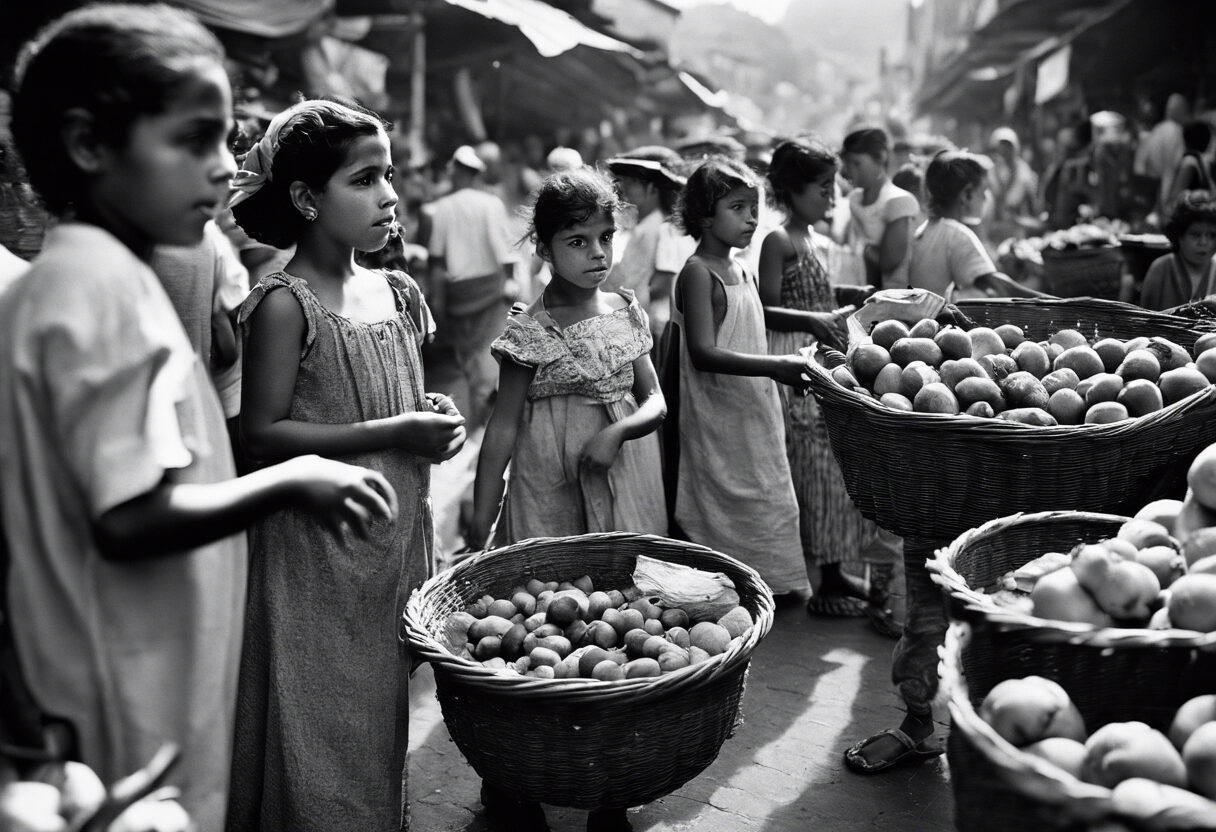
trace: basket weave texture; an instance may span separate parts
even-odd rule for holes
[[[808,371],[811,390],[822,405],[831,443],[852,500],[864,515],[898,535],[947,540],[988,520],[1013,513],[1066,509],[1131,513],[1156,496],[1180,496],[1185,489],[1185,471],[1199,450],[1216,440],[1216,388],[1209,388],[1148,416],[1110,424],[1038,428],[994,419],[896,411],[837,384],[817,361],[812,348]],[[981,326],[1016,323],[1031,340],[1043,340],[1062,328],[1074,328],[1091,337],[1128,339],[1159,334],[1190,350],[1200,335],[1215,330],[1210,324],[1142,310],[1126,304],[1088,299],[1068,301],[961,301],[957,307]]]
[[[1070,250],[1057,250],[1046,247],[1042,253],[1044,264],[1043,275],[1044,287],[1047,292],[1063,298],[1073,298],[1088,297],[1114,300],[1119,297],[1124,260],[1118,245]]]
[[[405,630],[411,648],[419,658],[432,663],[444,719],[454,741],[482,779],[527,799],[583,809],[626,807],[649,802],[675,791],[711,764],[736,725],[750,656],[772,625],[774,598],[756,571],[732,558],[697,545],[648,535],[608,533],[573,537],[532,539],[478,555],[432,578],[411,596],[405,612]],[[735,646],[705,662],[660,677],[612,682],[578,679],[543,680],[496,671],[450,653],[437,641],[446,618],[486,593],[497,597],[529,579],[566,581],[587,573],[598,588],[629,587],[639,554],[727,575],[755,622],[750,634]]]
[[[1038,757],[1022,752],[998,735],[977,713],[983,699],[996,682],[1033,674],[1017,666],[1005,668],[998,679],[976,679],[975,667],[989,658],[977,655],[977,629],[966,623],[955,622],[945,636],[940,673],[951,718],[951,731],[947,751],[954,793],[956,828],[962,832],[1023,832],[1028,829],[1056,832],[1084,832],[1098,828],[1101,820],[1114,818],[1134,830],[1191,829],[1193,824],[1171,822],[1168,818],[1126,816],[1116,812],[1109,789],[1077,780]],[[1155,665],[1133,673],[1127,666],[1102,666],[1102,656],[1109,651],[1091,642],[1072,655],[1092,654],[1084,664],[1094,675],[1090,680],[1059,665],[1041,667],[1032,672],[1061,683],[1079,709],[1089,732],[1113,721],[1141,721],[1165,732],[1177,707],[1192,696],[1216,691],[1216,678],[1199,676],[1177,667],[1175,676],[1152,676],[1166,669]],[[1095,694],[1105,684],[1107,693],[1120,701],[1115,708]],[[1212,804],[1209,822],[1197,827],[1209,829],[1216,825],[1216,804]],[[1122,651],[1152,656],[1151,649]]]

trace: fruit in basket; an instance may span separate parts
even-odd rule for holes
[[[1135,514],[1135,518],[1149,520],[1159,524],[1166,529],[1168,534],[1174,534],[1175,525],[1183,506],[1182,501],[1174,499],[1162,499],[1151,502],[1142,508]]]
[[[1197,392],[1207,389],[1210,385],[1207,379],[1199,370],[1188,367],[1176,368],[1162,373],[1159,383],[1165,403],[1169,405],[1179,401]]]
[[[523,624],[516,624],[505,634],[501,637],[500,646],[500,653],[506,660],[514,660],[519,658],[523,651],[523,642],[529,632]]]
[[[1045,375],[1041,381],[1046,391],[1051,395],[1061,389],[1067,389],[1075,391],[1080,383],[1080,379],[1074,370],[1067,368],[1062,368]]]
[[[663,651],[671,645],[663,636],[653,635],[649,635],[645,642],[643,642],[641,651],[642,657],[656,659],[661,655]]]
[[[533,648],[528,655],[532,667],[549,666],[556,666],[564,661],[563,657],[553,650],[547,647],[538,646]]]
[[[1167,829],[1182,830],[1216,829],[1216,807],[1207,799],[1188,790],[1156,782],[1146,778],[1135,777],[1127,779],[1115,786],[1112,795],[1112,806],[1114,811],[1126,818],[1136,819],[1135,828],[1139,830]]]
[[[890,349],[890,355],[893,361],[902,368],[906,366],[913,361],[920,361],[931,367],[936,367],[942,363],[943,353],[941,349],[933,339],[927,338],[909,338],[897,340]]]
[[[888,393],[899,393],[901,386],[901,381],[903,368],[898,363],[892,363],[883,367],[876,376],[872,386],[873,394],[879,397]]]
[[[590,678],[601,681],[617,681],[625,678],[623,667],[610,659],[606,659],[596,664],[590,675]]]
[[[877,322],[870,334],[874,343],[888,350],[898,340],[909,336],[908,327],[901,321],[894,319]]]
[[[874,344],[861,344],[851,350],[848,355],[849,367],[857,379],[864,385],[871,384],[881,369],[891,362],[891,356],[885,348]]]
[[[1074,329],[1060,329],[1049,337],[1049,343],[1059,345],[1066,351],[1071,348],[1075,347],[1088,345],[1088,339],[1080,332]]]
[[[1004,342],[996,331],[987,327],[976,327],[968,331],[973,344],[972,357],[978,359],[990,355],[1004,355],[1006,348]]]
[[[1089,378],[1085,394],[1086,405],[1091,407],[1096,404],[1104,402],[1112,402],[1116,401],[1119,393],[1122,389],[1124,384],[1123,379],[1116,374],[1100,373]]]
[[[1127,383],[1118,393],[1116,401],[1125,407],[1130,417],[1135,418],[1161,410],[1165,406],[1159,387],[1151,381],[1139,379]]]
[[[1118,539],[1125,540],[1132,544],[1137,550],[1157,546],[1171,546],[1173,542],[1168,530],[1163,526],[1151,520],[1137,517],[1127,521],[1119,529],[1116,535]]]
[[[636,678],[649,678],[661,676],[662,670],[659,663],[656,659],[650,658],[641,658],[630,662],[625,665],[623,669],[625,678],[629,679]]]
[[[968,332],[957,327],[949,326],[940,330],[934,338],[944,359],[954,359],[971,358],[973,350],[973,345],[971,337]]]
[[[1196,360],[1196,368],[1207,378],[1209,382],[1216,382],[1216,349],[1212,349],[1200,355]]]
[[[1124,342],[1113,338],[1104,338],[1094,343],[1092,347],[1102,360],[1106,372],[1115,372],[1128,354]]]
[[[1105,372],[1105,367],[1102,360],[1094,350],[1084,344],[1065,349],[1053,363],[1052,370],[1071,369],[1076,373],[1079,379],[1083,380],[1097,374]]]
[[[842,366],[833,369],[830,375],[834,381],[849,390],[852,390],[860,385],[859,381],[848,367]]]
[[[1216,695],[1210,694],[1204,694],[1192,698],[1181,705],[1177,710],[1168,732],[1168,737],[1177,749],[1182,750],[1193,733],[1202,725],[1216,721]]]
[[[1056,682],[1039,676],[1030,676],[1002,681],[992,688],[982,702],[979,714],[998,734],[1015,746],[1022,747],[1050,737],[1062,737],[1084,742],[1086,734],[1083,718],[1065,690]]]
[[[1182,545],[1182,553],[1189,567],[1193,567],[1203,560],[1216,554],[1216,527],[1208,527],[1193,530],[1186,538]]]
[[[588,595],[588,618],[593,621],[600,620],[605,612],[613,606],[611,598],[606,592],[594,591]]]
[[[502,636],[489,635],[482,638],[477,642],[474,651],[474,655],[477,660],[482,661],[500,656]]]
[[[727,631],[730,638],[744,636],[754,623],[747,609],[741,606],[737,606],[721,617],[717,623]]]
[[[937,371],[922,362],[914,361],[902,369],[900,385],[897,392],[911,401],[924,385],[938,382],[942,380]]]
[[[968,377],[960,380],[954,390],[960,407],[968,408],[977,402],[987,402],[996,413],[1006,408],[1006,399],[999,386],[992,379]]]
[[[1210,332],[1202,335],[1196,340],[1192,354],[1196,359],[1201,355],[1216,346],[1216,332]]]
[[[1034,615],[1039,618],[1089,624],[1099,628],[1113,626],[1113,618],[1101,609],[1094,598],[1081,585],[1073,569],[1060,569],[1041,576],[1034,585],[1031,595]]]
[[[1159,545],[1142,548],[1137,552],[1136,560],[1154,572],[1163,590],[1174,583],[1178,578],[1187,573],[1187,564],[1185,559],[1176,549],[1168,545]]]
[[[1009,375],[1019,371],[1017,363],[1009,356],[1002,353],[982,356],[978,361],[987,376],[999,382],[1003,381]]]
[[[1082,587],[1089,592],[1102,610],[1116,619],[1129,620],[1147,620],[1151,612],[1150,605],[1160,593],[1160,584],[1152,570],[1142,564],[1125,558],[1103,544],[1084,545],[1073,557],[1071,567]]]
[[[1074,739],[1063,737],[1050,737],[1026,746],[1022,749],[1025,753],[1031,754],[1045,760],[1066,772],[1075,778],[1080,779],[1082,768],[1086,754],[1085,744]]]
[[[581,590],[584,594],[589,596],[594,590],[594,586],[592,578],[586,574],[575,579],[572,583],[574,588]]]
[[[1056,419],[1045,410],[1035,407],[1024,407],[1004,411],[997,414],[997,418],[1006,421],[1040,427],[1052,427],[1058,424]]]
[[[1086,410],[1086,405],[1084,400],[1073,388],[1063,387],[1050,394],[1047,411],[1062,425],[1074,425],[1083,423]]]
[[[929,318],[925,318],[913,325],[909,331],[909,337],[926,338],[934,338],[939,332],[941,327],[936,320]]]
[[[1188,499],[1193,496],[1200,506],[1216,512],[1216,443],[1206,448],[1197,455],[1188,470],[1187,480],[1189,488]],[[1216,525],[1215,522],[1207,525]]]
[[[990,375],[979,362],[974,359],[968,357],[958,360],[944,362],[940,368],[940,381],[953,390],[964,379],[969,377],[991,379]]]
[[[1143,777],[1162,784],[1185,788],[1187,781],[1186,767],[1179,752],[1162,733],[1141,722],[1109,723],[1094,732],[1086,743],[1086,756],[1082,769],[1082,779],[1111,789],[1129,778]]]
[[[1167,604],[1170,620],[1175,627],[1203,632],[1210,632],[1216,629],[1216,575],[1202,574],[1188,574],[1175,581],[1171,587]]]
[[[1005,324],[995,328],[995,332],[1001,339],[1006,349],[1013,350],[1025,341],[1025,335],[1023,330],[1015,324]]]
[[[666,632],[665,637],[668,641],[687,650],[691,646],[690,633],[685,627],[673,626]]]
[[[732,637],[729,631],[719,624],[710,622],[702,622],[695,625],[690,632],[690,640],[691,646],[697,647],[703,650],[711,656],[717,655],[725,651],[729,645]]]
[[[486,636],[503,636],[515,625],[508,619],[497,616],[487,616],[472,623],[469,627],[467,633],[469,642],[477,643]]]
[[[690,665],[690,661],[689,650],[667,650],[662,652],[657,661],[662,673],[671,672],[682,669]]]
[[[1210,555],[1196,561],[1187,568],[1187,574],[1211,574],[1216,575],[1216,555]]]
[[[1158,336],[1154,336],[1149,339],[1148,350],[1154,353],[1157,357],[1162,371],[1166,371],[1178,369],[1185,367],[1191,362],[1191,356],[1184,348],[1166,338]]]
[[[1013,351],[1011,356],[1021,370],[1029,373],[1037,379],[1043,379],[1051,369],[1051,362],[1045,350],[1035,342],[1023,341]]]
[[[983,401],[972,403],[964,412],[966,415],[983,418],[995,418],[996,412],[990,404]]]
[[[1053,363],[1064,351],[1064,347],[1059,344],[1047,342],[1040,342],[1040,346],[1044,348],[1049,358]]]
[[[551,598],[546,610],[547,621],[559,627],[566,627],[583,616],[577,599],[569,595]]]
[[[1168,610],[1165,606],[1155,612],[1150,618],[1147,627],[1150,630],[1166,630],[1173,629],[1173,626],[1169,619]]]
[[[886,393],[880,397],[880,403],[889,408],[905,412],[913,412],[914,409],[913,404],[908,398],[898,393]]]
[[[1029,372],[1023,371],[1017,371],[1005,377],[1000,387],[1010,408],[1034,408],[1045,409],[1049,402],[1049,395],[1039,380]]]
[[[1115,372],[1126,381],[1141,379],[1156,382],[1160,377],[1162,370],[1158,357],[1154,352],[1144,349],[1128,353]]]
[[[1126,420],[1130,417],[1125,406],[1116,402],[1101,402],[1088,408],[1085,417],[1085,424],[1108,424]]]
[[[933,413],[953,415],[960,413],[959,404],[954,394],[944,383],[932,383],[924,386],[917,394],[913,402],[914,410],[921,413]]]
[[[499,599],[494,601],[487,606],[487,616],[509,619],[519,611],[511,601]]]

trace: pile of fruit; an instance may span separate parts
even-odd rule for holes
[[[1049,552],[1003,578],[995,600],[1046,619],[1092,624],[1099,627],[1120,626],[1192,630],[1202,632],[1216,632],[1216,444],[1199,453],[1188,471],[1188,490],[1185,500],[1158,500],[1146,506],[1120,528],[1116,537],[1093,544],[1081,544],[1068,553]]]
[[[545,679],[592,679],[607,681],[660,676],[694,666],[724,652],[748,636],[753,625],[751,615],[731,589],[721,588],[717,603],[707,602],[708,592],[680,607],[671,605],[673,595],[647,594],[635,584],[623,590],[596,591],[592,579],[585,575],[569,582],[544,582],[534,579],[512,589],[509,599],[487,595],[447,618],[441,642],[450,652],[505,673]],[[726,606],[719,602],[722,597],[730,598]]]
[[[898,320],[878,321],[871,333],[872,343],[860,343],[850,348],[845,364],[830,370],[835,383],[901,411],[996,418],[1033,426],[1045,426],[1111,423],[1152,413],[1209,387],[1216,379],[1216,332],[1202,336],[1196,343],[1193,356],[1169,339],[1139,337],[1126,342],[1108,337],[1092,343],[1075,329],[1062,329],[1043,342],[1029,341],[1015,324],[966,330],[925,318],[910,328]]]
[[[1001,682],[991,689],[980,707],[980,716],[997,734],[1026,753],[1040,758],[1077,779],[1113,790],[1112,798],[1115,811],[1136,818],[1185,817],[1195,823],[1170,828],[1213,828],[1216,808],[1207,798],[1216,799],[1216,695],[1201,695],[1184,703],[1178,710],[1166,735],[1141,722],[1110,723],[1087,735],[1083,717],[1061,685],[1038,675]]]

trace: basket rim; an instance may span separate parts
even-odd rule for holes
[[[1216,385],[1209,386],[1159,410],[1142,416],[1104,424],[1036,426],[989,417],[981,417],[964,414],[943,414],[902,411],[883,405],[880,401],[847,389],[832,379],[830,372],[815,359],[823,352],[817,341],[806,348],[806,374],[817,397],[824,403],[838,403],[866,409],[874,413],[899,419],[919,428],[938,430],[968,429],[972,436],[982,436],[986,439],[1040,437],[1046,439],[1082,436],[1097,438],[1118,438],[1144,427],[1162,423],[1207,404],[1216,404]]]
[[[441,673],[477,688],[532,702],[572,703],[593,699],[600,704],[610,700],[642,701],[664,697],[699,686],[726,675],[745,671],[753,650],[772,628],[775,606],[771,591],[755,569],[734,558],[701,545],[654,535],[625,532],[604,532],[572,536],[529,538],[501,548],[481,552],[430,578],[411,594],[403,615],[408,644],[423,660],[434,665],[437,676]],[[700,663],[655,677],[607,681],[588,679],[538,679],[506,671],[487,668],[479,662],[451,654],[422,625],[422,599],[439,588],[459,581],[487,561],[527,550],[539,543],[557,544],[596,541],[672,544],[691,552],[724,561],[740,571],[756,592],[758,610],[749,633],[722,653]]]
[[[1166,630],[1120,627],[1100,627],[1091,624],[1045,619],[997,605],[991,597],[973,589],[954,567],[955,561],[967,547],[1000,534],[1007,529],[1021,525],[1071,521],[1103,521],[1123,523],[1132,518],[1119,515],[1074,511],[1052,511],[1033,513],[1019,513],[994,519],[963,533],[948,545],[939,549],[926,563],[931,579],[964,609],[1003,631],[1026,631],[1045,641],[1064,642],[1098,648],[1138,649],[1163,647],[1208,650],[1216,649],[1216,634],[1173,628]]]

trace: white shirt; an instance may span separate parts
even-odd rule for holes
[[[866,245],[880,245],[887,226],[900,219],[916,217],[919,212],[919,203],[912,194],[887,180],[882,185],[875,201],[868,205],[863,204],[864,189],[858,187],[849,193],[849,207],[851,218],[849,238],[855,250],[860,254]],[[883,276],[883,288],[906,288],[909,257],[905,256],[899,265],[890,273]]]
[[[509,238],[509,222],[504,204],[497,196],[475,188],[462,188],[436,201],[431,207],[433,221],[428,250],[431,257],[442,257],[450,280],[457,281],[487,276],[499,271],[501,267],[512,260],[511,253],[512,243]]]
[[[984,275],[994,273],[996,268],[975,232],[957,220],[945,218],[927,220],[914,232],[908,264],[909,281],[914,288],[923,288],[943,296],[952,283],[955,287],[955,299],[986,297],[984,292],[974,286],[976,279]]]

